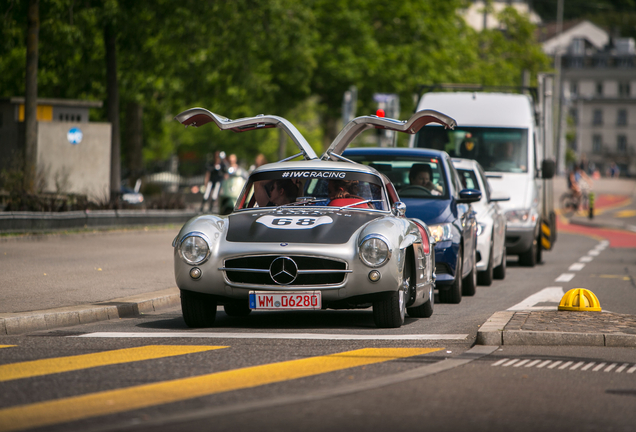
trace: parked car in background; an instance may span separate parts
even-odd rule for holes
[[[452,161],[459,174],[464,187],[482,191],[482,199],[472,204],[476,214],[478,228],[477,259],[478,283],[487,286],[491,285],[493,278],[504,279],[506,270],[506,249],[505,245],[506,225],[506,219],[497,202],[510,200],[508,196],[498,196],[494,195],[481,165],[476,160],[453,158]]]
[[[474,212],[470,204],[479,200],[482,194],[479,190],[464,188],[448,154],[444,151],[424,149],[394,148],[371,148],[365,147],[349,149],[342,154],[347,158],[374,168],[388,177],[396,188],[401,201],[405,203],[407,217],[421,220],[429,226],[435,240],[436,284],[439,291],[439,301],[446,303],[459,303],[463,295],[470,296],[475,294],[477,282],[476,258],[477,246],[477,224]]]
[[[430,244],[431,234],[424,222],[406,219],[404,206],[389,179],[370,167],[346,160],[340,154],[359,133],[373,127],[411,133],[433,121],[452,127],[455,121],[439,113],[431,111],[417,113],[405,122],[371,116],[359,117],[348,123],[322,157],[318,158],[313,149],[293,125],[281,117],[264,115],[231,121],[199,107],[178,114],[177,119],[187,126],[199,126],[213,121],[221,130],[240,132],[259,128],[276,127],[283,129],[300,149],[300,153],[277,163],[262,165],[252,172],[231,214],[224,216],[209,214],[196,217],[185,224],[173,242],[175,276],[180,292],[184,320],[189,327],[205,327],[214,325],[218,305],[222,305],[228,316],[246,316],[253,310],[297,310],[372,308],[374,321],[378,327],[396,328],[403,324],[406,312],[412,317],[429,317],[433,313],[435,257]]]

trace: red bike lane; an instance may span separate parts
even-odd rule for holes
[[[604,239],[609,241],[612,248],[636,248],[636,232],[612,228],[597,227],[575,224],[570,223],[564,216],[559,215],[557,222],[557,232],[563,232],[588,236],[600,240]],[[629,196],[621,195],[599,195],[594,201],[595,214],[599,215],[611,210],[620,208],[630,204],[632,200]]]

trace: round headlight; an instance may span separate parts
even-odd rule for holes
[[[387,241],[384,239],[377,236],[369,236],[364,239],[360,245],[360,258],[365,265],[372,267],[378,267],[384,264],[390,257],[391,252]]]
[[[210,250],[208,243],[204,238],[198,235],[189,235],[182,240],[179,249],[180,255],[186,263],[193,265],[202,263],[208,258]]]

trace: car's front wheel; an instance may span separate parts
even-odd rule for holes
[[[477,280],[476,257],[476,248],[473,248],[472,260],[472,264],[470,273],[464,279],[462,283],[462,296],[474,296],[476,292]]]
[[[506,249],[504,246],[502,254],[502,259],[501,264],[494,268],[493,272],[493,276],[495,279],[502,280],[505,278],[506,273],[507,257]]]
[[[211,327],[214,325],[216,315],[217,303],[215,299],[205,294],[191,292],[182,289],[180,294],[183,317],[187,326],[192,328]]]
[[[493,244],[494,232],[491,238],[489,256],[488,262],[486,270],[478,273],[478,282],[480,285],[489,286],[492,284],[493,278],[494,269],[493,260],[493,255],[494,249]]]
[[[441,303],[448,303],[457,304],[461,302],[462,294],[462,250],[460,246],[457,257],[457,261],[454,281],[451,286],[445,289],[439,289],[439,299]]]
[[[405,320],[407,296],[410,280],[410,273],[408,269],[409,265],[405,265],[403,276],[403,282],[396,292],[392,292],[382,300],[373,302],[373,315],[376,326],[380,328],[397,328],[401,327]]]

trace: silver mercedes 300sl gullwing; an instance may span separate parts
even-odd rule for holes
[[[297,129],[284,118],[267,115],[231,120],[201,108],[192,108],[175,117],[183,124],[196,127],[213,121],[221,130],[240,132],[261,128],[277,127],[283,129],[300,149],[300,153],[282,161],[261,166],[251,174],[231,214],[224,216],[208,214],[193,218],[183,226],[173,243],[176,282],[180,290],[183,316],[188,327],[211,327],[214,323],[218,306],[222,304],[228,316],[245,316],[253,310],[302,310],[372,308],[375,325],[385,328],[396,328],[403,325],[406,311],[410,317],[429,317],[433,313],[435,281],[433,249],[429,230],[422,221],[405,218],[405,208],[388,178],[373,168],[348,160],[340,155],[353,139],[365,130],[373,128],[393,130],[413,134],[428,123],[434,122],[453,128],[456,121],[434,110],[419,111],[406,121],[370,116],[358,117],[347,124],[322,157],[318,156]]]

